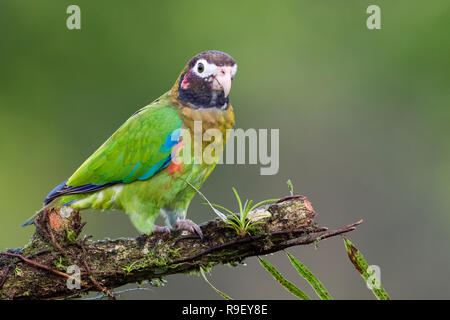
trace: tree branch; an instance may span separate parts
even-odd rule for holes
[[[6,252],[0,252],[0,299],[49,299],[75,297],[90,291],[100,291],[112,298],[113,296],[109,290],[126,284],[147,280],[154,281],[171,274],[198,272],[200,268],[210,268],[218,264],[226,264],[237,265],[248,257],[276,252],[292,246],[305,245],[354,230],[363,220],[332,231],[324,227],[318,227],[314,221],[315,213],[308,200],[300,195],[281,199],[267,209],[270,214],[251,236],[237,237],[236,232],[226,226],[224,222],[218,220],[210,221],[201,226],[204,236],[203,240],[184,231],[174,231],[169,234],[142,235],[135,239],[103,240],[89,243],[78,238],[84,225],[81,221],[81,213],[75,210],[67,219],[60,214],[58,209],[41,213],[35,218],[36,231],[31,240],[23,249],[11,249]],[[76,266],[80,272],[80,280],[75,273],[68,273],[68,266]],[[69,282],[80,288],[70,289]]]

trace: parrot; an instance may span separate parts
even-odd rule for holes
[[[207,141],[199,140],[189,144],[180,133],[183,130],[194,136],[196,123],[200,123],[202,135],[209,129],[219,130],[222,135],[222,144],[226,143],[228,129],[233,127],[235,120],[233,108],[229,101],[231,85],[237,70],[237,64],[229,54],[214,50],[207,50],[196,55],[188,61],[170,90],[148,105],[138,110],[93,153],[69,178],[57,186],[46,196],[42,210],[56,208],[68,210],[84,210],[88,209],[101,210],[111,209],[126,212],[137,231],[150,235],[154,232],[169,233],[173,230],[185,230],[203,238],[202,231],[196,223],[186,217],[189,205],[198,190],[213,170],[220,158],[220,154],[215,154],[212,161],[175,161],[176,156],[185,152],[193,152],[195,148],[206,149]],[[155,221],[160,214],[164,218],[165,226],[155,226]],[[24,225],[33,224],[31,218]]]

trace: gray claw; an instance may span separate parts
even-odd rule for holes
[[[203,234],[201,228],[195,223],[192,220],[188,219],[180,220],[182,219],[177,219],[177,220],[174,224],[174,225],[177,229],[178,230],[184,230],[188,231],[192,233],[195,233],[199,235],[202,240],[203,238]]]
[[[153,233],[170,233],[170,228],[166,226],[163,227],[155,225],[153,231]]]

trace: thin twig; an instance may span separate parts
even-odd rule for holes
[[[309,244],[315,242],[320,241],[327,238],[352,231],[356,229],[355,227],[363,222],[362,218],[361,220],[359,220],[359,221],[349,225],[343,227],[336,230],[317,235],[303,239],[302,238],[289,240],[285,242],[286,248],[292,246]]]
[[[72,280],[79,281],[76,279],[72,276],[68,274],[55,269],[51,268],[48,266],[29,259],[22,255],[8,252],[0,252],[0,255],[8,256],[18,258],[23,261],[35,267],[46,270],[62,277],[64,277]],[[84,285],[87,285],[82,283],[84,282],[80,282]]]
[[[8,266],[4,268],[5,272],[5,273],[2,277],[1,281],[0,282],[0,290],[1,290],[4,284],[8,278],[9,273],[11,269],[11,266]]]

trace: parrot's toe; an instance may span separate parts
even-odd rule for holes
[[[195,233],[199,235],[202,240],[203,238],[203,234],[201,229],[196,223],[189,219],[183,219],[185,220],[179,219],[174,223],[174,225],[177,230],[184,230],[188,231],[192,233]]]
[[[170,228],[166,226],[163,227],[155,225],[153,231],[155,233],[170,233]]]

